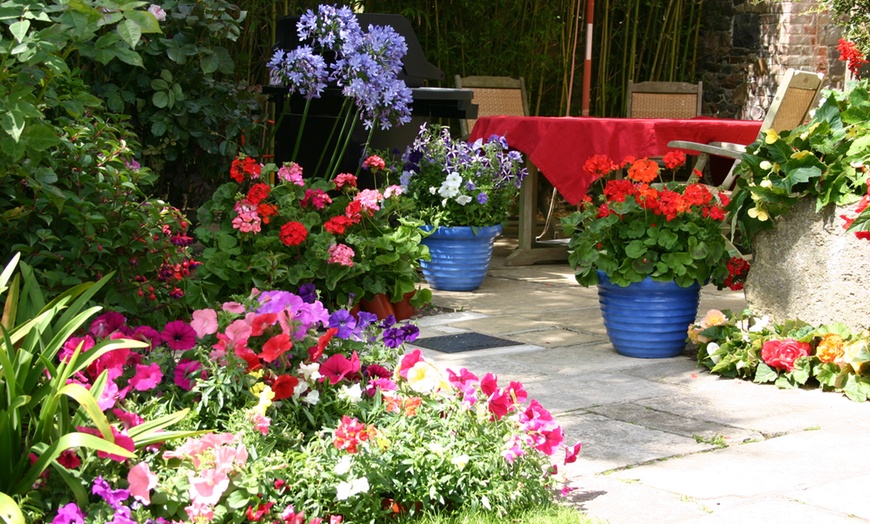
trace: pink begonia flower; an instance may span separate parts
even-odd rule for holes
[[[166,18],[166,12],[158,5],[154,4],[150,4],[146,11],[154,15],[158,22],[163,22]]]
[[[134,376],[130,379],[129,384],[135,391],[146,391],[154,388],[161,382],[163,375],[159,364],[155,363],[148,365],[136,365],[136,371]]]
[[[349,246],[342,244],[334,244],[329,247],[328,251],[329,257],[326,263],[333,264],[333,263],[348,267],[353,267],[354,264],[353,259],[355,252]]]
[[[245,313],[245,306],[237,302],[231,301],[222,304],[222,310],[230,313],[237,314],[241,314]]]
[[[515,435],[506,445],[506,449],[502,452],[502,456],[508,461],[512,465],[515,459],[524,455],[524,451],[518,439]]]
[[[174,373],[174,383],[186,391],[190,391],[193,387],[194,383],[190,377],[192,373],[202,368],[202,364],[195,360],[185,359],[181,359],[176,366]],[[201,374],[202,378],[206,377],[204,369]]]
[[[199,457],[206,451],[235,442],[236,438],[232,433],[221,433],[217,434],[211,433],[199,438],[189,438],[179,447],[174,450],[166,451],[163,455],[163,459],[170,459],[174,458],[183,459],[189,459],[197,470],[200,466],[200,462]],[[236,456],[240,458],[244,457],[243,463],[247,458],[247,452],[244,446],[239,445],[241,449],[236,450]]]
[[[150,468],[147,462],[141,462],[131,468],[128,474],[127,478],[129,485],[129,492],[135,499],[147,506],[150,504],[150,491],[156,487],[158,483],[158,476],[151,472]]]
[[[201,339],[208,335],[216,333],[218,329],[217,312],[212,309],[201,309],[193,311],[192,316],[191,327],[195,330],[197,338]]]
[[[227,472],[216,469],[207,469],[196,475],[192,474],[188,476],[189,488],[189,497],[194,505],[212,506],[217,504],[229,485],[229,477]]]

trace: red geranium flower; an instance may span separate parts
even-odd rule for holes
[[[252,186],[247,195],[246,198],[249,202],[255,206],[258,206],[264,199],[268,197],[271,191],[271,187],[267,184],[261,183],[257,183]]]
[[[283,225],[280,230],[279,235],[280,240],[287,246],[295,246],[301,244],[307,238],[308,232],[304,225],[299,222],[291,221]]]

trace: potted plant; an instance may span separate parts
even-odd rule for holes
[[[621,167],[626,170],[627,179],[609,179],[596,199],[587,196],[575,213],[561,220],[569,239],[569,263],[576,273],[576,280],[583,286],[598,284],[600,301],[608,335],[617,351],[623,355],[647,358],[671,357],[679,354],[685,348],[686,326],[696,319],[700,287],[711,281],[721,286],[729,275],[726,245],[720,226],[725,216],[722,206],[728,200],[724,194],[711,192],[706,186],[697,183],[661,182],[659,165],[653,160],[626,158],[620,167],[604,155],[595,155],[585,165],[587,172],[603,176]],[[666,166],[674,170],[685,162],[685,154],[672,152],[663,157]]]
[[[527,171],[522,165],[522,156],[518,151],[510,150],[505,137],[493,136],[486,141],[478,140],[473,143],[452,139],[447,128],[424,125],[413,143],[406,151],[403,157],[405,168],[400,181],[414,205],[412,215],[427,225],[423,229],[430,234],[422,240],[429,248],[431,260],[421,262],[424,276],[434,289],[461,291],[474,290],[480,286],[487,270],[495,237],[502,231],[501,223],[508,217]]]
[[[302,178],[302,167],[293,163],[261,165],[252,157],[239,157],[233,164],[230,175],[233,180],[219,187],[212,198],[199,211],[200,226],[195,233],[204,245],[198,295],[237,294],[253,286],[262,289],[293,288],[308,284],[314,285],[323,301],[331,306],[345,305],[383,293],[397,301],[414,290],[419,260],[427,256],[425,246],[421,245],[420,221],[396,215],[402,188],[394,184],[382,189],[358,189],[354,174],[341,173],[332,180]],[[427,301],[429,293],[421,293],[417,301]]]

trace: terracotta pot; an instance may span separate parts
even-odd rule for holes
[[[364,299],[360,302],[362,310],[368,312],[375,314],[382,320],[387,318],[390,315],[395,315],[392,305],[387,295],[383,294],[378,294],[369,299]]]
[[[412,317],[416,312],[416,308],[410,304],[410,300],[417,291],[412,291],[403,295],[401,300],[392,304],[396,320],[405,320]]]

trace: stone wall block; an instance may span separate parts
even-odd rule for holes
[[[776,320],[799,319],[815,325],[842,321],[856,331],[870,326],[870,241],[858,239],[854,234],[843,229],[842,213],[853,217],[856,204],[840,208],[829,206],[816,214],[814,199],[804,199],[794,206],[787,214],[777,218],[774,229],[757,234],[753,241],[753,261],[745,287],[747,303],[755,315],[767,315]]]

